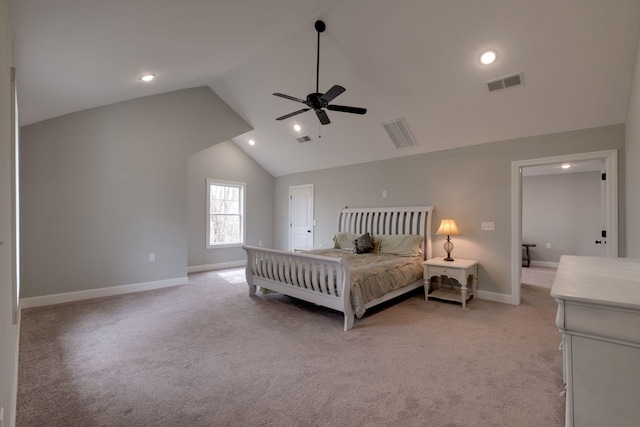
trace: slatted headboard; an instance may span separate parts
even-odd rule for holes
[[[431,227],[431,221],[433,206],[419,206],[417,207],[392,207],[370,208],[344,208],[340,211],[338,223],[338,231],[342,232],[363,233],[368,232],[373,236],[382,234],[386,235],[411,234],[423,236],[423,255],[424,259],[432,258]]]

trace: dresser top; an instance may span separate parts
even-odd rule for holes
[[[561,256],[561,258],[551,292],[551,296],[558,299],[640,310],[640,259],[624,258],[615,258],[572,256]]]

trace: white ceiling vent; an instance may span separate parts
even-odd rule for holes
[[[303,143],[306,142],[311,141],[311,138],[308,136],[303,136],[296,139],[299,143]]]
[[[391,139],[393,143],[397,149],[412,147],[414,147],[417,145],[403,117],[396,120],[384,123],[382,123],[384,128]]]
[[[494,80],[487,82],[489,92],[492,92],[512,87],[524,85],[523,77],[523,73],[519,73],[514,75],[513,75]]]

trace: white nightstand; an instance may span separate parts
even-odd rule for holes
[[[434,298],[452,301],[461,302],[463,309],[466,307],[466,301],[472,296],[476,297],[478,261],[465,259],[456,259],[453,261],[445,261],[444,258],[433,258],[423,262],[423,268],[425,292],[425,299]],[[441,275],[456,279],[460,283],[461,287],[460,291],[441,287]],[[431,276],[437,276],[438,288],[430,294],[428,294]],[[472,287],[471,293],[468,293],[467,282],[470,275]]]

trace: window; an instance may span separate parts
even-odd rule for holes
[[[208,211],[207,230],[207,248],[244,244],[244,234],[245,226],[244,219],[245,183],[220,181],[211,179],[207,179],[207,207]]]

